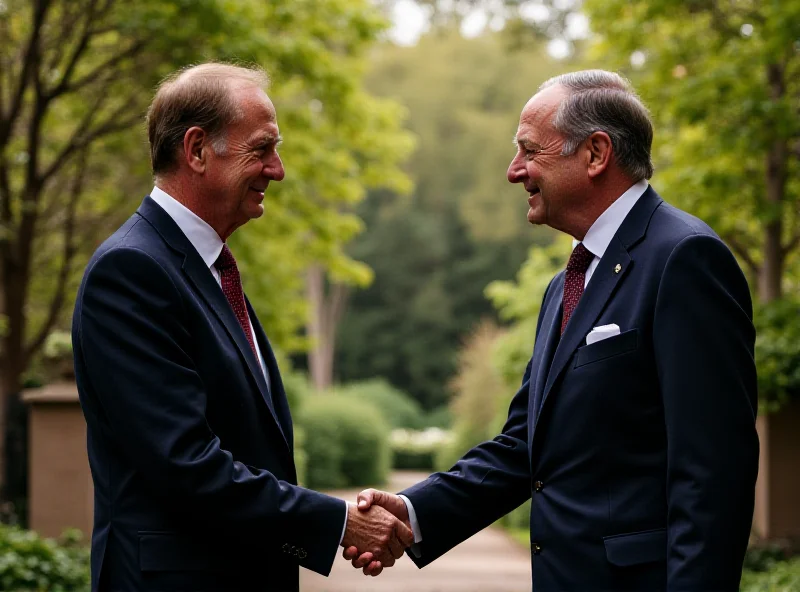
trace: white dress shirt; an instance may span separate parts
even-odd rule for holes
[[[632,186],[625,192],[600,215],[587,232],[583,241],[584,245],[595,257],[587,269],[585,276],[584,288],[587,286],[599,262],[619,228],[630,211],[649,186],[647,180],[641,180]],[[581,241],[573,240],[573,249]]]
[[[220,274],[214,265],[222,250],[223,242],[215,230],[206,222],[179,202],[158,187],[154,187],[150,194],[151,198],[171,217],[193,246],[208,267],[217,283],[221,287]],[[270,380],[258,342],[251,321],[250,330],[257,354],[259,363],[269,388]],[[340,539],[340,545],[346,529],[348,513],[348,507],[345,502],[345,518]],[[334,561],[338,551],[338,546],[334,550]]]
[[[222,250],[223,242],[215,230],[205,221],[158,187],[154,187],[150,196],[175,222],[209,268],[217,284],[221,286],[220,274],[214,265]],[[250,321],[250,330],[260,366],[269,388],[270,384],[269,377],[253,326]]]
[[[595,257],[586,270],[584,288],[588,285],[593,273],[617,231],[633,207],[649,186],[647,180],[641,180],[629,188],[600,215],[587,232],[582,243]],[[412,503],[406,496],[400,495],[407,508],[414,536],[414,545],[410,548],[416,557],[420,557],[420,552],[417,546],[422,540],[422,535]],[[582,241],[573,240],[573,249]]]

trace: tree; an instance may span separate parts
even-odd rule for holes
[[[627,69],[653,113],[656,123],[656,154],[660,171],[658,184],[672,199],[710,223],[736,253],[757,287],[758,298],[763,304],[779,299],[784,292],[787,265],[796,265],[796,254],[800,241],[800,215],[798,211],[800,156],[800,1],[779,2],[739,1],[724,2],[712,1],[602,2],[588,0],[584,6],[595,30],[604,32],[592,53],[609,66]],[[645,63],[637,70],[630,66],[633,52]]]
[[[495,315],[482,290],[491,280],[512,278],[532,242],[543,244],[551,241],[552,233],[529,226],[525,217],[527,209],[524,192],[506,181],[505,171],[513,155],[512,139],[521,108],[540,83],[560,68],[541,51],[512,51],[507,37],[498,33],[467,40],[450,27],[436,28],[412,48],[383,45],[373,59],[367,85],[376,93],[399,100],[409,108],[408,128],[418,137],[418,146],[406,167],[415,187],[409,198],[387,191],[373,191],[358,209],[368,229],[351,244],[348,252],[374,269],[375,281],[368,289],[352,293],[337,338],[336,377],[343,381],[383,376],[430,409],[444,403],[449,396],[447,384],[456,369],[456,353],[465,337],[483,317]]]
[[[133,3],[110,0],[5,0],[0,3],[0,312],[4,321],[0,362],[0,463],[2,459],[8,399],[20,390],[21,378],[55,326],[64,326],[83,263],[102,238],[137,206],[131,195],[143,195],[151,188],[141,123],[155,83],[165,74],[189,63],[214,59],[250,60],[264,66],[277,84],[271,92],[286,142],[283,152],[288,171],[287,181],[268,193],[266,223],[236,235],[235,243],[248,291],[276,344],[289,349],[297,345],[296,330],[304,321],[302,268],[313,261],[347,278],[363,276],[364,270],[343,253],[342,244],[360,229],[358,221],[344,211],[363,196],[363,184],[382,184],[381,172],[389,185],[402,187],[406,180],[395,165],[409,146],[409,138],[398,129],[402,114],[391,101],[373,99],[360,86],[362,55],[386,24],[367,0],[242,1],[234,4],[223,0],[143,0]]]

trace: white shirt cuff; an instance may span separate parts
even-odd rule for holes
[[[339,545],[341,547],[346,530],[348,520],[349,516],[349,508],[350,502],[345,502],[345,510],[344,521],[340,538]],[[339,550],[339,546],[334,550],[334,554],[332,564],[335,563]]]
[[[340,538],[339,546],[341,546],[346,530],[349,514],[349,507],[351,504],[351,502],[345,502],[345,510],[344,521]],[[335,552],[338,553],[338,548]]]
[[[413,505],[407,497],[403,495],[399,495],[405,504],[408,512],[410,523],[414,537],[414,543],[408,548],[416,558],[420,558],[422,553],[418,545],[422,540],[422,536],[420,528]]]

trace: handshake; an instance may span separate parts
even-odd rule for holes
[[[343,557],[352,562],[353,568],[362,569],[365,575],[378,576],[385,567],[391,567],[403,554],[405,549],[415,542],[405,502],[397,495],[372,489],[368,489],[358,494],[357,505],[348,503],[348,516],[344,535],[341,544],[344,548]]]

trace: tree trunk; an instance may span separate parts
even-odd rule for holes
[[[6,489],[8,459],[6,446],[8,430],[9,407],[12,403],[12,398],[19,394],[21,383],[21,376],[27,364],[24,348],[25,317],[24,312],[25,289],[27,282],[21,267],[15,260],[8,242],[2,251],[3,280],[2,293],[3,307],[7,320],[7,330],[2,340],[3,346],[0,361],[0,420],[0,491],[3,499],[8,499]]]
[[[323,391],[333,385],[336,330],[345,308],[348,292],[347,287],[342,284],[331,283],[327,295],[326,290],[325,272],[321,266],[315,265],[309,270],[307,278],[307,292],[310,309],[307,331],[313,345],[308,356],[309,368],[312,382],[316,390]]]
[[[766,159],[766,200],[769,216],[764,232],[764,259],[759,279],[758,294],[761,303],[768,303],[780,298],[782,294],[781,280],[783,273],[784,256],[782,243],[783,225],[783,206],[787,174],[787,167],[789,154],[787,141],[779,136],[776,129],[776,138],[769,148]],[[782,99],[785,93],[784,68],[777,64],[770,64],[767,68],[767,74],[771,99],[776,102]]]

